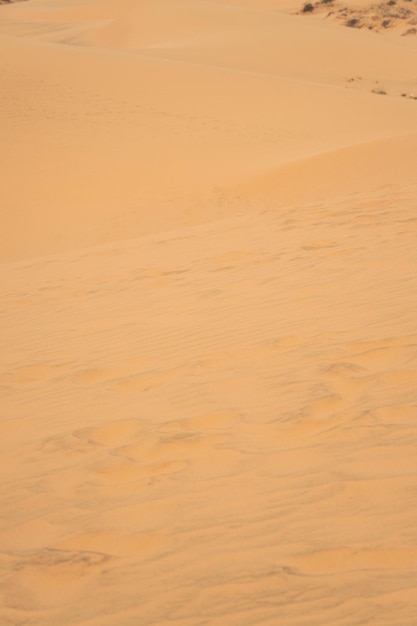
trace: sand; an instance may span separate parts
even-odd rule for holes
[[[385,17],[386,8],[359,0],[302,13],[302,3],[283,0],[30,0],[0,5],[0,174],[0,444],[2,465],[0,493],[0,624],[7,626],[355,626],[415,626],[417,611],[417,144],[417,39],[401,14],[390,27],[368,28]],[[343,15],[359,15],[363,23],[346,28]]]

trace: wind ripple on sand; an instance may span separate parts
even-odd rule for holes
[[[56,625],[170,624],[193,625],[207,620],[225,625],[288,623],[309,625],[367,623],[413,626],[417,574],[416,493],[417,336],[411,311],[415,310],[415,232],[401,225],[414,214],[413,198],[380,188],[376,193],[290,208],[287,213],[269,211],[73,253],[3,266],[2,320],[14,320],[15,332],[2,336],[0,384],[4,401],[1,443],[3,463],[0,557],[1,621],[6,624]]]

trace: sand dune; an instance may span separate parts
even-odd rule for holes
[[[31,0],[0,5],[0,130],[4,148],[1,152],[0,377],[1,410],[0,624],[18,626],[204,625],[415,626],[417,565],[416,446],[417,386],[417,213],[416,39],[394,28],[379,32],[345,27],[321,10],[300,16],[301,3],[277,0]],[[366,3],[348,5],[370,16]]]
[[[2,253],[4,260],[65,250],[182,226],[235,213],[235,188],[248,179],[290,162],[374,140],[407,134],[415,128],[415,101],[402,98],[393,90],[412,92],[415,75],[415,46],[389,41],[385,47],[355,31],[312,24],[297,16],[263,11],[255,12],[215,3],[188,3],[164,1],[139,3],[94,2],[84,4],[31,1],[1,8],[6,15],[3,70],[2,132],[9,149],[1,155],[3,205],[7,215]],[[131,27],[125,43],[136,49],[123,48],[115,29],[123,15]],[[75,41],[89,41],[88,45],[66,45],[76,17],[84,26],[77,25]],[[387,98],[371,93],[376,80],[394,93]],[[353,36],[359,57],[352,55],[352,41],[347,35]],[[91,47],[91,40],[97,40],[108,47]],[[328,45],[316,45],[324,37]],[[146,29],[148,43],[142,40]]]

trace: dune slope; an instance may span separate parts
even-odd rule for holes
[[[0,445],[3,470],[0,483],[0,624],[37,626],[203,626],[316,626],[331,625],[415,626],[417,581],[417,327],[415,313],[417,306],[417,101],[400,95],[415,90],[415,38],[346,28],[322,15],[301,16],[295,3],[272,0],[155,0],[32,0],[0,5],[0,130],[5,149],[1,151],[0,376]]]

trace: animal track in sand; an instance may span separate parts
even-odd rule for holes
[[[22,385],[29,385],[54,379],[60,376],[67,367],[61,364],[57,365],[51,365],[42,363],[30,365],[23,366],[8,372],[4,372],[0,377],[0,384],[17,386]]]
[[[122,557],[127,557],[138,556],[143,557],[157,551],[166,544],[167,538],[162,534],[145,532],[141,533],[122,533],[102,531],[95,532],[85,532],[63,541],[59,545],[63,548],[70,550],[84,551],[102,553],[113,556]]]
[[[41,444],[39,448],[42,454],[57,454],[65,456],[72,456],[72,457],[91,452],[94,448],[94,445],[92,441],[84,440],[78,437],[76,433],[65,434],[47,438]]]
[[[263,262],[264,259],[259,259],[259,255],[254,252],[240,250],[236,250],[225,253],[222,253],[208,258],[212,271],[218,271],[224,269],[237,269],[254,265],[258,265]]]
[[[344,398],[340,395],[332,394],[320,398],[311,402],[308,407],[308,413],[312,415],[316,414],[322,416],[329,413],[333,413],[346,406],[346,402]]]
[[[362,368],[349,362],[337,362],[327,366],[324,370],[326,374],[337,377],[350,377],[356,374],[366,371],[365,368]]]
[[[362,352],[354,354],[350,358],[350,360],[362,366],[370,367],[377,370],[388,368],[392,368],[394,363],[399,362],[403,364],[408,362],[417,361],[417,350],[415,345],[412,344],[408,345],[399,345],[397,346],[381,345],[376,348],[366,349]]]
[[[89,468],[95,480],[103,484],[127,483],[139,481],[143,479],[150,479],[161,476],[174,474],[184,469],[187,465],[186,461],[177,460],[144,464],[126,459],[118,460],[113,459],[100,462]]]
[[[417,405],[398,404],[377,408],[372,411],[372,415],[382,424],[390,425],[395,424],[401,424],[414,426],[417,418]]]
[[[338,243],[340,242],[321,240],[323,241],[314,241],[308,244],[301,246],[303,250],[318,250],[330,248],[333,248],[341,244]]]
[[[407,336],[389,337],[382,339],[363,341],[353,341],[346,344],[346,349],[362,352],[400,346],[408,346],[417,347],[417,335],[405,335]]]
[[[262,465],[262,474],[269,476],[299,476],[308,473],[316,473],[323,470],[328,463],[328,461],[321,450],[314,447],[298,447],[294,449],[277,450],[276,454],[272,454],[267,456]]]
[[[16,550],[35,550],[44,547],[46,543],[50,543],[63,535],[65,531],[65,527],[58,524],[50,523],[41,518],[33,519],[17,525],[14,525],[6,530],[3,529],[0,544],[0,549],[9,552]]]
[[[78,438],[87,441],[104,445],[106,446],[119,445],[124,442],[130,440],[132,436],[136,435],[144,429],[144,424],[142,420],[130,419],[116,421],[107,423],[100,426],[78,430],[73,434]]]
[[[335,364],[326,369],[325,374],[330,378],[333,390],[337,393],[343,395],[346,399],[346,404],[351,405],[356,402],[359,396],[378,384],[374,375],[370,374],[368,369],[368,371],[352,364],[342,364]],[[357,375],[362,371],[362,375]]]
[[[176,379],[185,373],[185,374],[194,372],[193,367],[189,366],[180,366],[160,371],[143,372],[139,375],[134,375],[123,378],[115,382],[115,386],[120,389],[130,391],[130,390],[141,389],[144,391],[159,385]]]
[[[177,432],[173,431],[163,434],[148,452],[148,458],[161,463],[181,463],[189,467],[188,478],[194,480],[201,478],[207,479],[226,475],[244,468],[248,461],[247,455],[243,452],[232,447],[231,435],[225,434],[203,434],[195,432],[185,432],[181,430]],[[128,454],[130,458],[141,459],[143,447],[130,446],[123,449],[123,454]]]
[[[29,611],[58,606],[70,601],[90,578],[99,574],[110,560],[109,555],[93,552],[47,549],[36,553],[32,553],[18,561],[14,568],[14,573],[1,587],[4,604],[9,607],[23,609]]]
[[[120,375],[120,371],[112,369],[96,368],[89,368],[77,372],[70,378],[73,382],[87,385],[98,382],[103,382],[101,381],[112,379]]]
[[[383,387],[387,388],[394,387],[398,390],[402,387],[407,387],[411,390],[414,391],[417,386],[417,369],[401,369],[397,370],[393,370],[388,372],[380,373],[376,376],[378,381]]]
[[[180,453],[184,450],[171,448],[168,455],[159,454],[161,442],[161,437],[155,432],[143,420],[127,419],[101,425],[101,426],[79,430],[75,434],[77,438],[102,446],[108,450],[108,455],[89,467],[89,471],[95,479],[104,484],[117,484],[133,482],[144,479],[148,480],[156,477],[174,474],[185,468],[189,462],[189,455]]]
[[[350,459],[345,462],[340,466],[339,471],[344,480],[362,480],[362,477],[383,479],[397,476],[402,477],[415,475],[417,468],[417,464],[414,445],[396,445],[379,443],[379,445],[353,450]]]
[[[337,548],[326,550],[313,552],[296,557],[292,560],[296,565],[304,574],[315,575],[321,575],[367,569],[373,569],[377,570],[384,569],[407,568],[415,569],[417,561],[417,549],[414,547],[385,547],[367,548],[360,547],[356,548]]]

